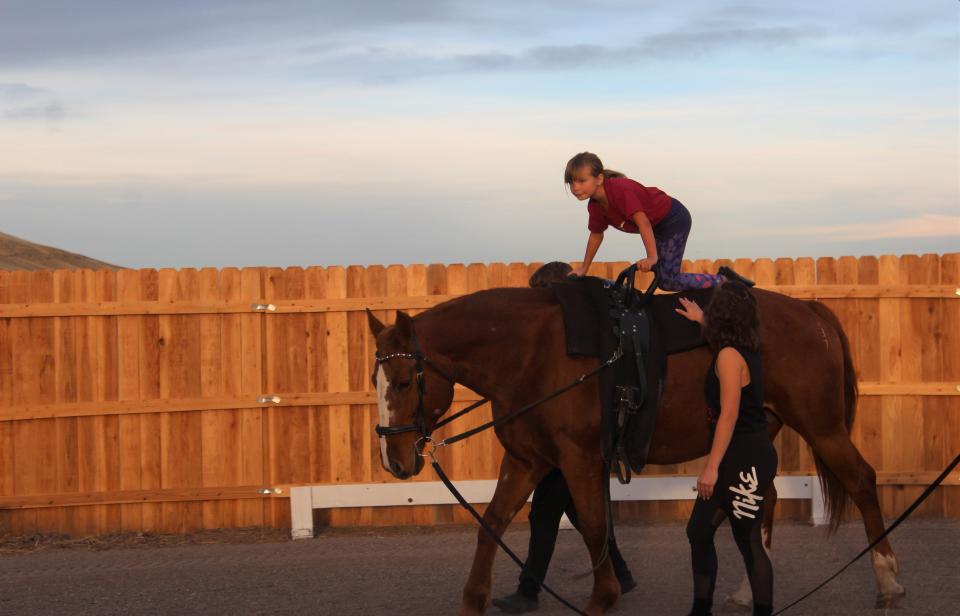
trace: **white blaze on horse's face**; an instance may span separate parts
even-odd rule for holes
[[[394,415],[386,398],[390,383],[382,365],[379,365],[377,369],[376,382],[377,400],[380,424],[383,428],[391,425]],[[378,438],[381,457],[381,461],[385,469],[390,467],[387,452],[387,445],[386,438],[382,436]]]

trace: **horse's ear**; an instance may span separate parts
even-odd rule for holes
[[[366,309],[366,312],[370,329],[375,339],[385,327],[385,325],[375,317],[373,313],[368,309]]]
[[[412,319],[408,314],[402,311],[397,311],[395,326],[395,330],[398,336],[402,340],[410,340],[413,328]]]

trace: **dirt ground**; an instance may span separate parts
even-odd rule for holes
[[[466,527],[328,530],[314,540],[290,541],[282,531],[256,529],[208,532],[187,536],[127,535],[79,540],[50,537],[7,538],[0,540],[0,614],[299,614],[390,615],[455,614],[474,549],[476,530]],[[908,593],[896,610],[874,610],[875,581],[865,558],[823,589],[787,614],[820,616],[862,614],[899,616],[960,614],[960,521],[914,520],[898,528],[891,538],[903,568],[899,579]],[[685,614],[690,602],[689,556],[682,523],[618,525],[618,540],[640,586],[622,599],[614,614]],[[774,531],[775,604],[782,607],[842,566],[866,544],[862,526],[848,523],[829,539],[821,528],[781,522]],[[585,603],[591,580],[579,576],[588,568],[585,549],[574,531],[562,532],[547,583],[576,603]],[[742,562],[725,525],[716,535],[720,562],[717,603],[734,591],[743,577]],[[494,569],[494,596],[512,592],[518,572],[513,564],[501,553]],[[507,533],[508,543],[523,555],[528,533],[523,523]],[[550,597],[542,596],[540,615],[569,614]],[[714,613],[736,613],[722,607]]]

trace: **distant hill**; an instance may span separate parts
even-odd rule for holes
[[[82,269],[119,269],[121,267],[88,257],[51,247],[33,243],[8,234],[0,233],[0,269],[5,270]]]

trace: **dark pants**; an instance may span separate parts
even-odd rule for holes
[[[718,477],[712,497],[708,500],[697,499],[687,526],[687,533],[691,548],[695,606],[692,614],[708,614],[712,604],[718,564],[714,541],[715,531],[724,520],[729,520],[735,542],[743,558],[753,594],[754,614],[772,614],[773,596],[773,574],[772,565],[762,543],[761,531],[764,508],[763,496],[774,479],[778,464],[778,456],[766,432],[745,435],[735,433],[718,468]]]
[[[674,198],[672,205],[666,217],[653,228],[658,254],[661,276],[660,287],[665,290],[676,291],[714,287],[719,285],[723,278],[719,275],[686,273],[680,272],[686,243],[691,229],[692,220],[689,212],[683,204]]]
[[[521,572],[518,592],[531,597],[536,597],[540,589],[539,580],[544,580],[553,553],[558,533],[560,519],[565,511],[573,525],[579,529],[578,519],[568,487],[562,474],[559,469],[554,469],[539,483],[534,491],[529,519],[530,523],[530,539],[526,562]],[[608,539],[608,551],[616,576],[620,580],[630,577],[630,572],[619,551],[611,527]]]

